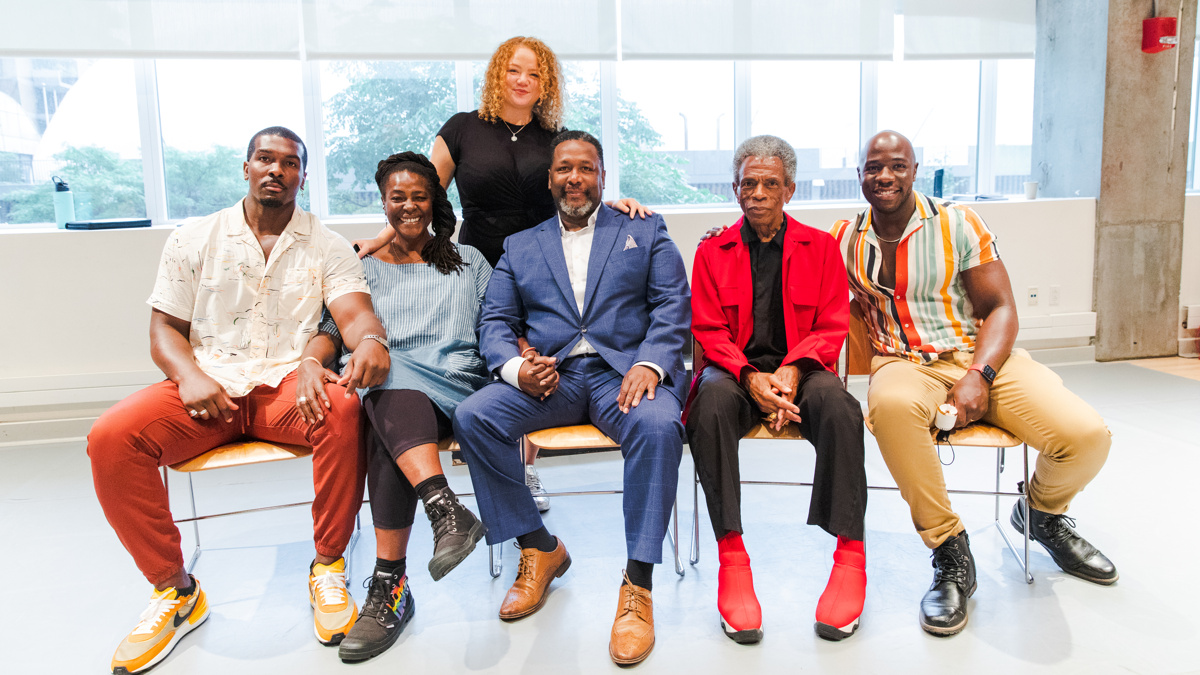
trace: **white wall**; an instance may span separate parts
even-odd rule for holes
[[[48,405],[67,406],[91,401],[116,400],[161,376],[149,358],[147,297],[152,287],[161,250],[170,228],[116,231],[31,231],[0,234],[0,314],[5,320],[0,335],[0,421],[11,420],[13,411]],[[1022,318],[1022,344],[1030,348],[1086,345],[1094,330],[1094,315],[1090,325],[1095,203],[1091,198],[981,203],[975,207],[998,235],[1000,251],[1011,276]],[[663,213],[690,270],[694,249],[702,233],[713,226],[732,224],[741,214],[734,209],[691,211],[667,209]],[[854,217],[861,204],[790,208],[793,217],[815,227],[827,228],[835,219]],[[351,239],[377,233],[381,218],[353,223],[331,223],[331,227]],[[1185,252],[1185,276],[1196,299],[1200,303],[1200,275],[1186,264],[1189,258]],[[1025,304],[1025,288],[1036,285],[1042,294],[1038,307]],[[1052,285],[1060,286],[1059,306],[1048,305]],[[1200,247],[1197,236],[1187,240],[1193,249]],[[1200,222],[1199,203],[1193,217]]]

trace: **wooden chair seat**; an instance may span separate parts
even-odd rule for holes
[[[1004,429],[981,422],[975,422],[963,428],[953,431],[947,441],[949,445],[967,447],[1002,448],[1014,447],[1022,445],[1022,441]],[[874,435],[873,426],[867,414],[864,411],[864,423],[869,432]],[[932,429],[931,434],[937,443],[938,429]]]
[[[591,424],[569,426],[550,428],[531,432],[526,436],[527,442],[541,449],[557,450],[580,449],[600,449],[619,448],[619,444]]]
[[[223,445],[197,456],[170,466],[175,471],[189,473],[236,466],[240,466],[286,460],[304,457],[312,454],[312,448],[303,446],[252,440],[241,440]]]

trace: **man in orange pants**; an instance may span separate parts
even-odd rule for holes
[[[188,459],[243,436],[313,447],[315,556],[308,584],[317,638],[324,644],[337,644],[353,624],[357,607],[345,588],[343,555],[362,499],[366,462],[360,447],[360,407],[353,387],[382,383],[390,364],[383,328],[374,314],[361,265],[348,243],[294,203],[305,178],[306,148],[294,131],[271,126],[252,137],[243,170],[250,192],[236,205],[173,231],[167,242],[151,298],[151,356],[169,379],[129,396],[100,417],[89,434],[88,449],[97,496],[111,526],[155,591],[139,621],[118,647],[112,661],[112,673],[139,673],[162,661],[181,637],[207,619],[207,600],[197,581],[185,571],[180,541],[158,468]],[[319,322],[326,305],[354,353],[342,386],[297,374],[303,349]],[[317,410],[318,423],[309,425],[300,409]]]

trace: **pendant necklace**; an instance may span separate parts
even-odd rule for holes
[[[521,125],[521,127],[514,131],[512,129],[506,121],[501,118],[502,122],[510,132],[512,134],[510,140],[515,143],[518,139],[518,135],[528,124],[528,123]]]

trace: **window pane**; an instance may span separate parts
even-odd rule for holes
[[[67,181],[73,194],[76,220],[146,216],[133,63],[129,60],[23,59],[0,58],[0,224],[55,223],[51,175],[58,175]]]
[[[620,196],[634,198],[647,205],[689,204],[732,201],[732,182],[734,66],[732,62],[714,62],[622,61],[617,68],[620,142]]]
[[[381,202],[374,178],[377,163],[391,154],[412,151],[428,154],[439,129],[457,111],[454,62],[337,61],[322,63],[321,84],[324,108],[325,147],[329,189],[330,214],[381,213]],[[458,208],[457,193],[452,187],[451,198]]]
[[[285,126],[304,138],[304,123],[299,62],[289,61],[242,60],[160,60],[156,62],[169,219],[206,215],[233,205],[248,193],[242,170],[248,142],[257,131],[270,126]],[[299,201],[302,208],[309,209],[307,193],[302,192]]]
[[[978,131],[979,61],[949,61],[915,61],[881,62],[878,67],[878,121],[880,129],[892,129],[908,137],[915,148],[919,169],[915,188],[932,194],[934,172],[938,169],[945,169],[943,195],[975,193],[976,154]]]
[[[586,131],[603,142],[601,127],[600,78],[600,62],[590,61],[572,61],[563,63],[567,103],[564,126],[569,129]]]
[[[1034,88],[1034,59],[1014,60],[1002,60],[998,61],[997,82],[996,145],[993,161],[993,174],[995,178],[995,192],[1007,195],[1024,194],[1024,182],[1032,180],[1032,166],[1031,157],[1033,126]]]
[[[758,61],[751,64],[751,135],[769,134],[781,137],[793,145],[797,154],[796,190],[791,201],[820,200],[858,200],[861,195],[856,173],[859,126],[860,66],[858,62],[812,61],[776,62]],[[820,101],[814,101],[811,92],[821,92]]]

